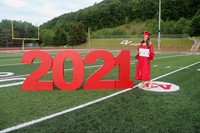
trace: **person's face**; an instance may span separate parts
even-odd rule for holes
[[[149,39],[148,38],[147,36],[144,36],[143,39],[145,42]]]

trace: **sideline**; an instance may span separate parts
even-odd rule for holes
[[[182,56],[187,56],[191,54],[186,54],[184,55],[179,55],[167,56],[163,56],[155,58],[154,60],[168,58],[172,58]],[[0,76],[0,81],[1,79],[14,78],[18,78],[26,76],[29,76],[31,74],[25,74],[21,75],[15,75],[7,77],[1,78]],[[89,68],[98,67],[102,66],[102,63],[101,65],[89,66],[85,66],[85,68]],[[0,65],[0,67],[3,66],[19,65],[25,65],[21,63],[20,64],[16,64],[4,65]],[[137,60],[133,60],[129,62],[131,63],[129,64],[135,64],[133,63],[137,62]],[[73,70],[73,68],[66,68],[68,69],[64,69],[64,71]],[[52,73],[52,71],[48,71],[50,72],[47,72],[47,74]],[[40,63],[42,62],[35,62],[32,64]]]
[[[171,58],[181,56],[192,55],[192,53],[185,53],[181,55],[164,56],[156,58],[155,59],[169,58]],[[0,67],[8,66],[12,66],[25,65],[24,63],[16,63],[14,64],[4,64],[2,65],[1,63]],[[37,64],[42,63],[40,61],[37,61],[33,62],[33,64]],[[133,56],[135,55],[130,55]],[[116,53],[115,51],[114,53]],[[131,62],[133,62],[132,60]],[[81,52],[81,54],[82,54],[82,53]]]
[[[102,101],[115,96],[131,90],[137,87],[139,85],[137,85],[132,88],[128,88],[126,89],[112,94],[95,100],[87,103],[83,104],[80,105],[63,111],[59,112],[46,116],[27,122],[11,127],[1,130],[0,133],[4,133],[12,131],[26,127],[43,121],[59,116],[76,110],[89,106],[93,104],[98,103]],[[197,62],[189,65],[173,71],[166,74],[160,76],[153,79],[151,80],[153,81],[164,77],[172,74],[187,68],[195,65],[200,63],[200,61]]]

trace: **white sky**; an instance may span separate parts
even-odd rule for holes
[[[83,9],[89,6],[91,6],[95,4],[95,2],[98,3],[104,0],[0,0],[0,22],[2,19],[6,19],[13,20],[11,19],[17,20],[26,21],[31,23],[35,25],[39,25],[63,14],[66,13],[77,11],[81,9]]]

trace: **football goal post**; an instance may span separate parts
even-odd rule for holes
[[[12,26],[12,38],[13,40],[21,40],[22,41],[22,50],[24,50],[24,48],[25,46],[24,45],[25,40],[28,40],[28,41],[35,41],[35,40],[39,40],[39,37],[40,37],[40,33],[39,33],[39,26],[37,27],[37,37],[34,38],[31,38],[31,37],[25,37],[25,36],[24,37],[15,37],[15,33],[14,33],[14,23],[12,19],[12,25],[11,26]],[[26,29],[25,29],[25,32],[26,32]],[[26,36],[26,33],[25,33]],[[27,27],[26,28],[27,28]]]

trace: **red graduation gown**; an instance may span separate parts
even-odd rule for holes
[[[138,59],[137,65],[136,68],[136,74],[135,76],[136,80],[140,80],[149,81],[150,79],[150,60],[153,60],[154,58],[154,49],[152,44],[150,44],[150,48],[147,47],[146,45],[142,44],[143,45],[139,45],[138,48],[138,54],[134,57],[137,59]],[[145,49],[149,49],[149,53],[149,57],[142,56],[139,54],[139,50],[140,48]]]

